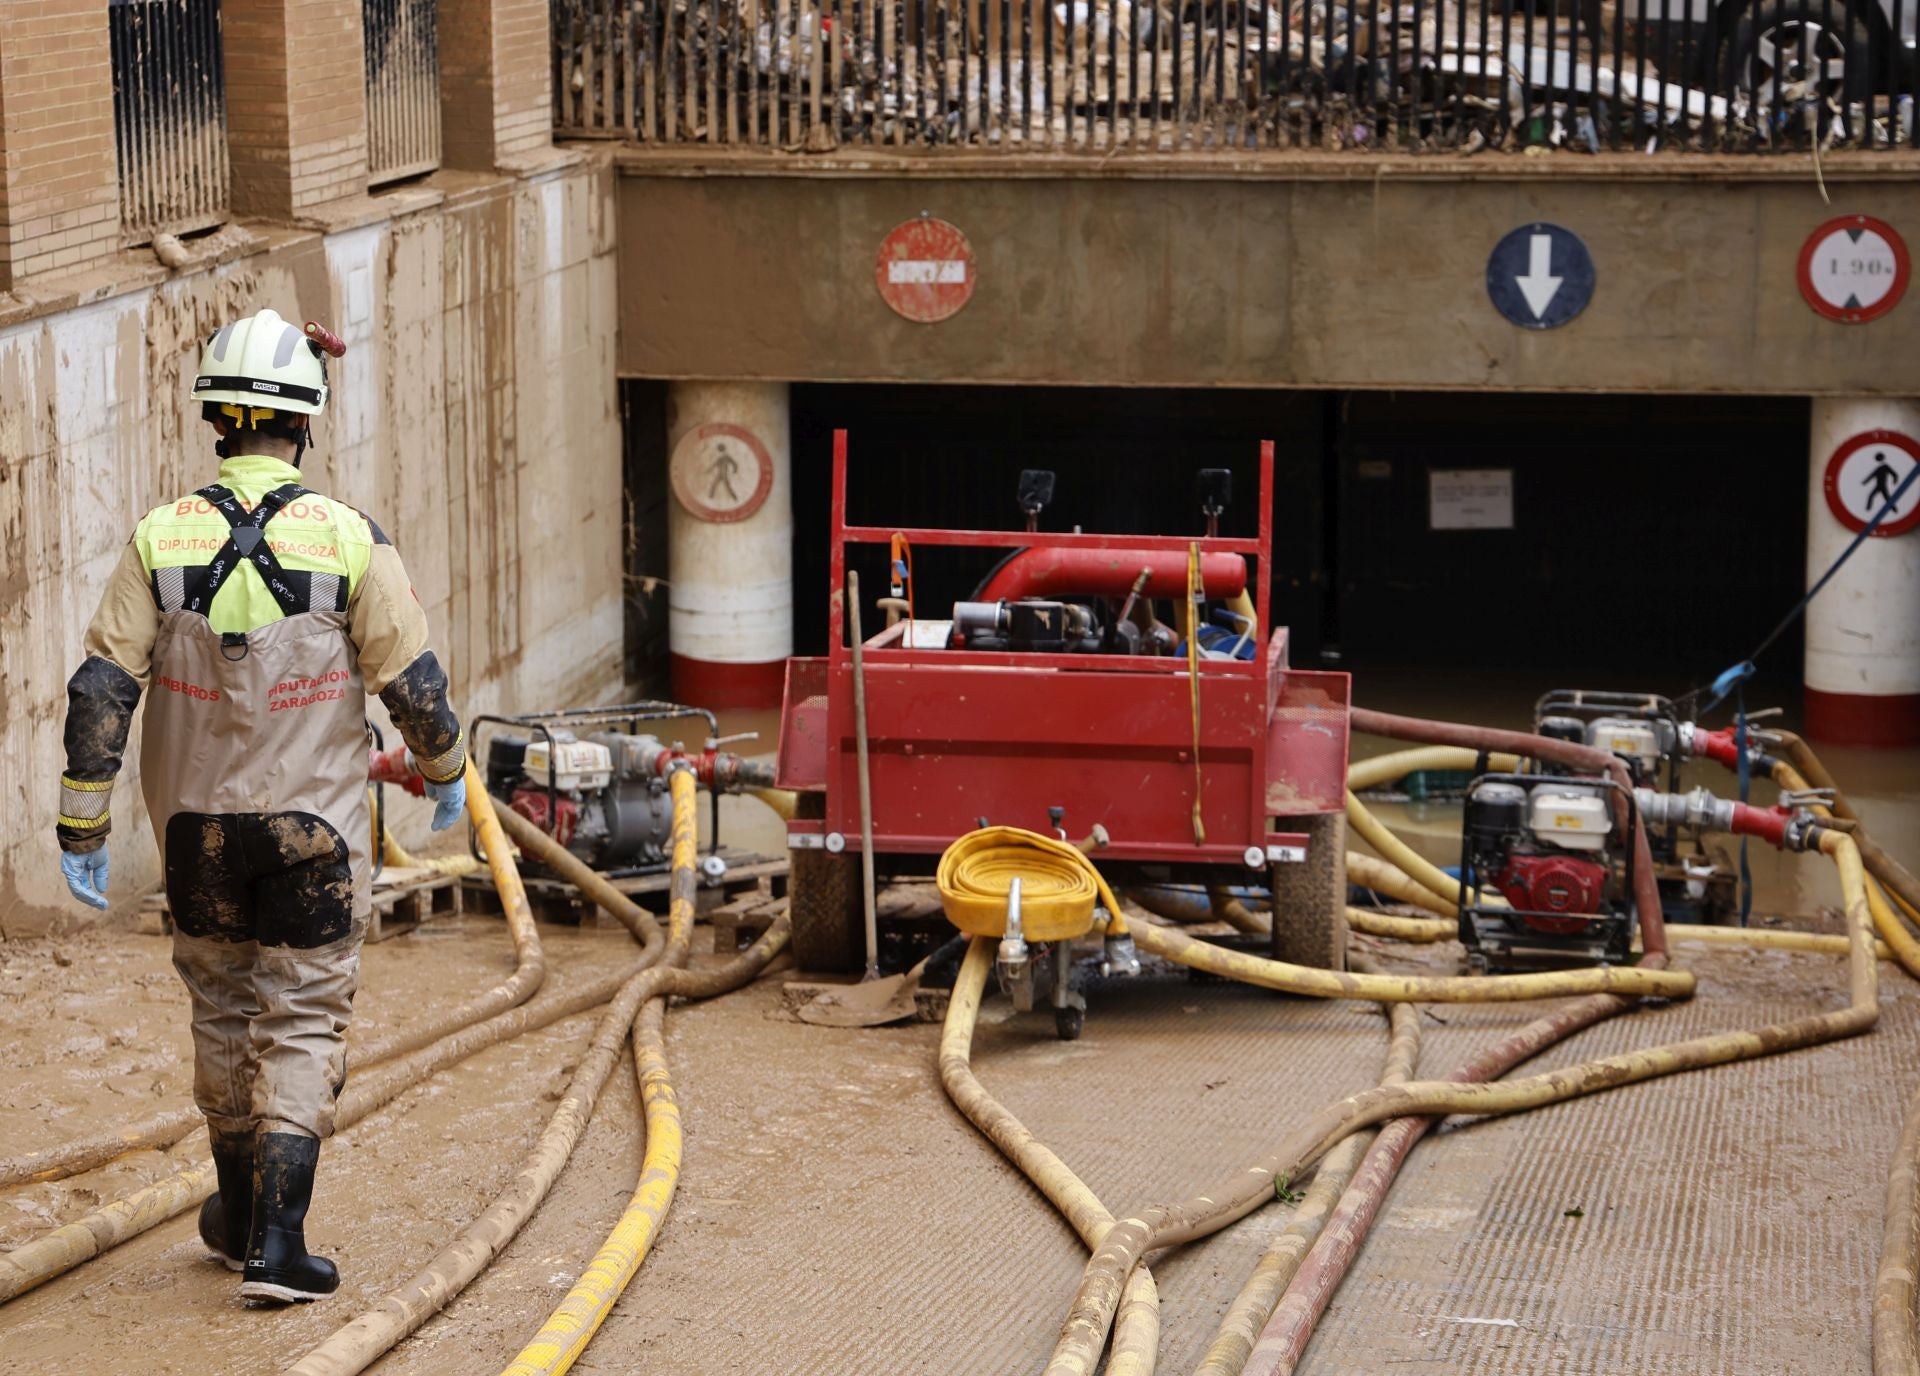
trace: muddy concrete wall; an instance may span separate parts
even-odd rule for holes
[[[1920,299],[1868,325],[1839,325],[1814,314],[1796,290],[1796,257],[1809,231],[1839,213],[1871,213],[1920,236],[1920,183],[1890,180],[1834,182],[1828,207],[1808,181],[1552,178],[1473,171],[1485,180],[1404,179],[1317,181],[1264,176],[1153,178],[1094,171],[1023,178],[832,171],[780,177],[665,173],[633,158],[621,179],[622,371],[628,376],[1166,386],[1280,386],[1395,389],[1506,388],[1693,393],[1912,393],[1920,347]],[[1596,264],[1597,286],[1586,312],[1556,330],[1519,329],[1494,311],[1486,287],[1487,255],[1506,232],[1538,220],[1558,223],[1583,237]],[[875,290],[875,254],[889,229],[925,211],[954,223],[970,237],[979,285],[966,307],[939,325],[913,324],[890,311]]]
[[[621,683],[621,454],[615,370],[615,275],[611,181],[603,165],[574,165],[521,181],[448,174],[403,199],[410,211],[332,233],[265,231],[255,251],[218,267],[111,288],[101,300],[0,327],[0,933],[14,937],[87,920],[59,881],[53,835],[65,690],[102,585],[140,513],[214,479],[211,436],[186,398],[201,341],[225,319],[270,305],[289,318],[329,320],[352,347],[333,371],[334,395],[305,468],[311,485],[367,510],[395,540],[427,610],[462,713],[605,700]],[[140,799],[136,738],[114,796],[113,890],[123,906],[157,883],[158,863]],[[417,805],[397,809],[402,836],[422,834],[425,815]]]

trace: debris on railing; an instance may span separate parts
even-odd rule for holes
[[[554,0],[557,124],[561,134],[625,135],[646,143],[739,145],[820,151],[844,144],[1117,151],[1385,148],[1475,150],[1493,147],[1743,150],[1844,145],[1913,147],[1913,70],[1894,62],[1879,31],[1859,34],[1859,50],[1802,26],[1799,55],[1782,50],[1778,27],[1756,35],[1748,23],[1669,28],[1650,19],[1647,0],[1455,0],[740,0]]]

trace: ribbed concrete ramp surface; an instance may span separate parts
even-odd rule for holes
[[[1920,995],[1886,965],[1882,1030],[1850,1043],[1644,1085],[1509,1120],[1450,1126],[1419,1145],[1301,1368],[1310,1373],[1640,1373],[1837,1376],[1868,1371],[1868,1291],[1880,1234],[1881,1190],[1904,1096],[1920,1078]],[[992,1373],[1040,1369],[1085,1260],[1076,1238],[942,1097],[933,1070],[936,1027],[830,1031],[787,1019],[777,981],[669,1014],[669,1048],[689,1134],[683,1184],[658,1248],[576,1370],[607,1373]],[[323,1163],[312,1234],[347,1278],[338,1300],[280,1315],[242,1310],[182,1218],[0,1310],[0,1370],[219,1373],[274,1372],[419,1266],[510,1177],[543,1124],[592,1024],[579,1018],[466,1063],[346,1135]],[[1018,1017],[990,998],[975,1049],[979,1076],[1119,1212],[1202,1189],[1258,1156],[1314,1106],[1375,1082],[1386,1043],[1384,1018],[1371,1006],[1318,1004],[1169,975],[1094,987],[1084,1038],[1059,1044],[1047,1014]],[[631,1072],[615,1074],[573,1164],[525,1233],[462,1298],[374,1369],[389,1376],[483,1376],[504,1366],[593,1253],[635,1182],[641,1146]],[[1844,970],[1836,958],[1681,951],[1703,977],[1696,1001],[1617,1018],[1540,1059],[1544,1066],[1837,1006]],[[1161,1371],[1190,1372],[1226,1303],[1290,1211],[1276,1203],[1219,1238],[1157,1260],[1165,1308]],[[482,980],[505,946],[491,920],[467,918],[465,939],[412,937],[370,949],[366,1013],[399,1021]],[[121,982],[150,967],[155,1004],[115,1013],[173,1094],[182,1087],[164,942],[104,936],[84,954]],[[0,1246],[85,1211],[84,1190],[114,1194],[166,1165],[152,1155],[60,1188],[40,1186],[0,1211]],[[1421,1073],[1437,1076],[1535,1014],[1532,1006],[1432,1009]],[[625,935],[583,933],[551,941],[561,979],[624,955]],[[52,997],[24,982],[0,1032],[21,1033]],[[67,1133],[10,1113],[3,1145],[17,1151]],[[61,1101],[52,1064],[23,1081],[14,1110]]]

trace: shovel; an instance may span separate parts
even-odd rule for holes
[[[814,1025],[846,1028],[879,1026],[912,1018],[916,1013],[915,995],[925,965],[924,960],[908,972],[824,990],[798,1009],[795,1015],[802,1021]]]

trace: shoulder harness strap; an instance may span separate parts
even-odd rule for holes
[[[267,493],[249,513],[231,491],[217,483],[195,493],[223,515],[230,527],[230,536],[205,568],[172,567],[153,570],[154,596],[163,611],[186,611],[206,616],[219,590],[243,562],[251,562],[285,617],[311,611],[346,609],[347,580],[338,574],[283,570],[265,537],[265,526],[289,504],[310,491],[292,482]]]

